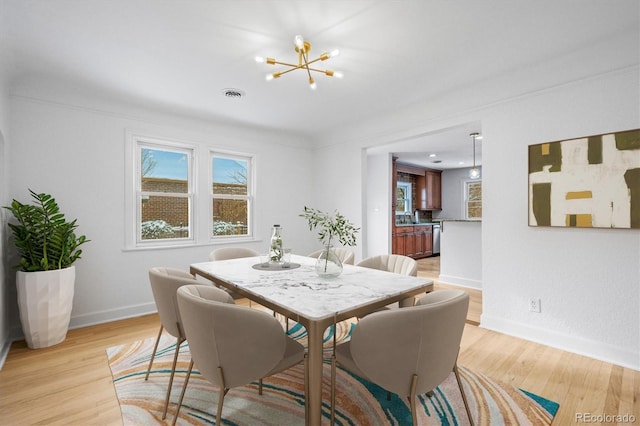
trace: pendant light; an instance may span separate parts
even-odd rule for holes
[[[480,170],[476,165],[476,137],[480,134],[476,132],[470,134],[471,137],[472,135],[473,141],[473,166],[469,171],[469,177],[472,179],[476,179],[480,178]]]

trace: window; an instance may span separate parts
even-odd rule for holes
[[[252,235],[251,210],[253,196],[252,173],[252,158],[247,156],[233,155],[216,152],[211,153],[211,176],[212,238],[214,239]]]
[[[397,182],[396,195],[396,214],[411,214],[412,210],[411,202],[412,198],[412,192],[411,183],[407,182]]]
[[[191,149],[157,144],[139,140],[137,144],[137,176],[136,203],[137,207],[136,240],[137,244],[143,244],[147,242],[186,240],[192,239],[192,228],[193,216],[191,208],[194,196],[192,186],[192,161],[193,153]]]
[[[482,219],[482,181],[469,181],[465,182],[465,214],[467,219]]]
[[[182,246],[205,245],[232,241],[246,241],[255,239],[253,216],[255,195],[255,156],[246,153],[213,151],[210,146],[144,136],[127,131],[125,158],[127,166],[125,172],[126,186],[125,249],[147,249]]]

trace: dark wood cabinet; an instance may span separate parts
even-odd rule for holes
[[[441,191],[441,171],[434,171],[428,170],[425,175],[426,196],[425,203],[425,210],[442,210]]]
[[[432,255],[432,225],[422,225],[420,226],[411,226],[395,227],[392,236],[392,253],[417,258],[427,257]]]
[[[413,239],[414,231],[414,227],[410,226],[403,227],[396,227],[392,235],[392,253],[397,254],[408,256],[415,252],[415,242]]]
[[[416,208],[422,210],[442,210],[441,193],[441,171],[433,170],[426,170],[423,176],[417,175],[416,178],[416,191],[417,199]]]

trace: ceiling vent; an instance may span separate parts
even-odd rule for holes
[[[226,98],[235,99],[240,99],[244,97],[245,95],[244,91],[243,91],[239,89],[230,88],[226,88],[221,91]]]

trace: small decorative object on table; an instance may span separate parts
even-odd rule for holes
[[[283,246],[281,234],[281,229],[280,225],[276,224],[273,227],[271,239],[270,243],[269,258],[269,264],[277,264],[279,265],[283,263]]]
[[[333,250],[331,243],[333,236],[338,237],[339,242],[345,245],[354,246],[356,243],[356,235],[360,228],[356,228],[354,225],[338,212],[336,210],[335,217],[316,209],[305,206],[304,212],[298,216],[307,219],[310,231],[320,226],[321,230],[317,235],[324,248],[317,260],[315,267],[317,274],[322,277],[336,277],[342,273],[343,267],[341,262]]]

